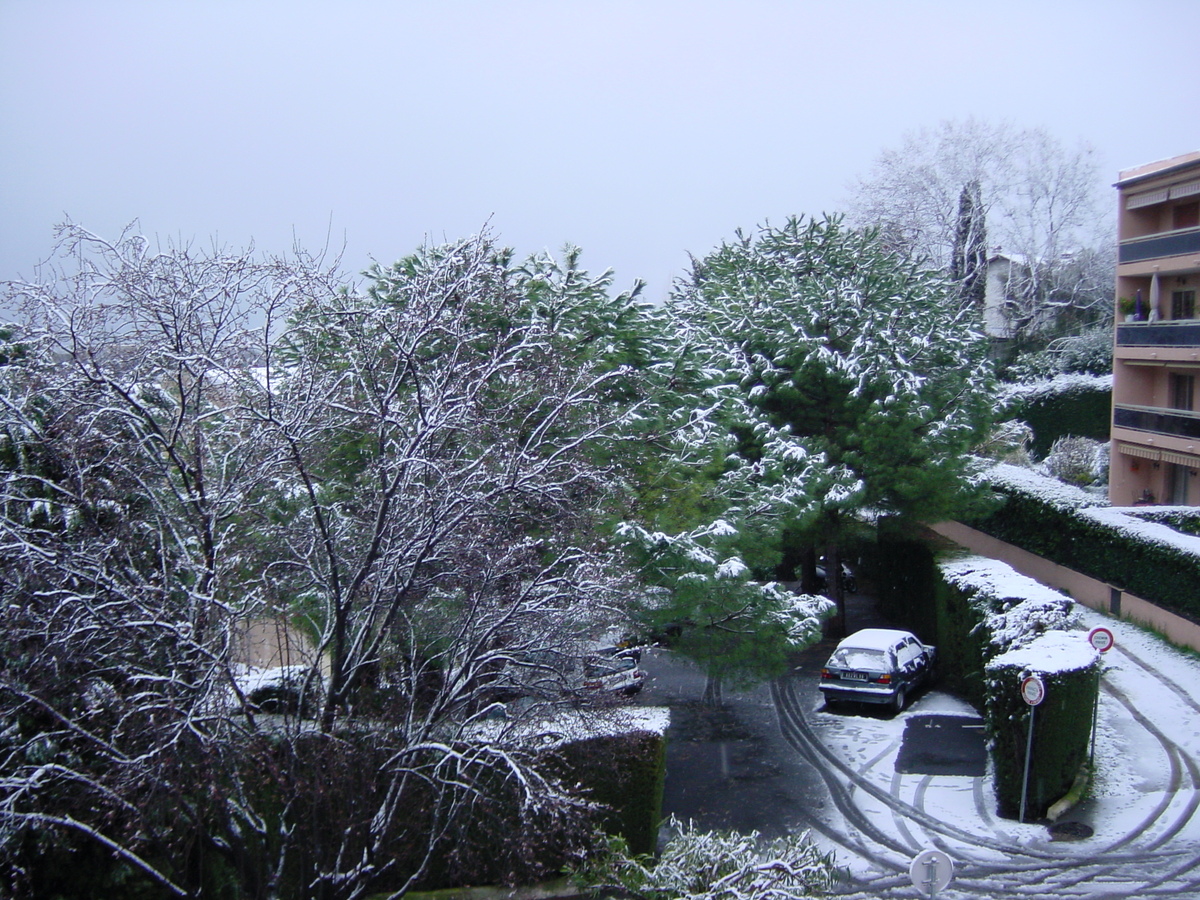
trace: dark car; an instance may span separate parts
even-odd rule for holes
[[[909,695],[932,679],[936,657],[936,647],[923,644],[908,631],[872,628],[862,630],[842,640],[822,670],[820,688],[828,706],[844,701],[890,705],[896,712],[903,710]]]

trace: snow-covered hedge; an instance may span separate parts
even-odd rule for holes
[[[963,593],[979,616],[980,622],[977,628],[986,641],[988,659],[1005,652],[1023,647],[1048,632],[1069,630],[1075,626],[1079,616],[1071,600],[1062,594],[1016,572],[1005,563],[979,556],[943,561],[939,568],[945,581]]]
[[[1112,382],[1111,375],[1064,374],[1048,380],[1004,386],[1000,395],[1003,417],[1021,419],[1033,429],[1034,438],[1031,450],[1037,458],[1044,457],[1056,439],[1068,434],[1107,441],[1109,436]]]
[[[1043,380],[1002,385],[998,393],[1002,402],[1007,406],[1026,404],[1063,397],[1074,396],[1101,391],[1112,391],[1112,376],[1070,373]]]
[[[566,784],[577,784],[589,800],[600,805],[605,811],[598,822],[607,834],[621,836],[634,853],[651,854],[656,848],[666,769],[666,727],[669,723],[669,711],[663,708],[646,710],[616,710],[604,729],[585,738],[571,741],[549,751],[555,760],[550,769]]]
[[[1034,673],[1041,677],[1047,689],[1046,699],[1038,709],[1034,736],[1038,747],[1027,806],[1036,818],[1069,790],[1086,755],[1096,691],[1099,655],[1088,643],[1082,632],[1074,629],[1079,615],[1069,598],[1013,570],[1006,564],[980,556],[944,561],[939,566],[943,580],[957,595],[944,601],[968,609],[967,622],[975,621],[972,635],[983,674],[984,707],[993,760],[998,808],[1001,816],[1016,817],[1020,812],[1029,711],[1019,693],[1023,680]]]
[[[1142,507],[1125,508],[1120,510],[1135,519],[1163,524],[1186,534],[1200,535],[1200,507],[1158,506]]]
[[[990,471],[992,488],[1004,497],[1004,503],[987,516],[967,523],[983,532],[1129,592],[1182,616],[1200,620],[1200,537],[1181,533],[1161,522],[1147,521],[1143,510],[1109,508],[1091,494],[1025,469],[1000,464]]]

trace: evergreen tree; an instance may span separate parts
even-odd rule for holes
[[[979,180],[973,180],[964,185],[960,194],[957,225],[951,261],[950,278],[957,288],[960,306],[965,309],[972,309],[982,315],[986,291],[987,257],[986,217],[982,204]]]
[[[972,327],[973,317],[959,309],[947,281],[888,252],[876,230],[847,230],[836,217],[821,221],[791,218],[781,227],[764,226],[755,237],[741,236],[694,263],[692,274],[678,285],[668,309],[702,355],[715,382],[733,391],[724,415],[736,440],[717,484],[736,484],[745,516],[778,537],[785,527],[827,550],[826,568],[835,597],[841,602],[839,552],[848,532],[864,513],[929,521],[951,514],[971,496],[972,464],[965,453],[987,430],[993,415],[985,338]]]

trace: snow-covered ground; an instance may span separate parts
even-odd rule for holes
[[[798,681],[780,683],[774,692],[782,726],[793,746],[822,769],[832,799],[819,814],[815,836],[851,873],[848,895],[864,898],[921,897],[908,878],[909,862],[930,846],[947,852],[956,862],[956,880],[937,896],[950,900],[970,898],[1114,897],[1200,897],[1200,661],[1127,624],[1080,607],[1082,631],[1102,624],[1115,634],[1115,645],[1104,657],[1105,667],[1096,744],[1096,779],[1086,800],[1059,820],[1086,824],[1095,834],[1079,841],[1054,840],[1045,824],[1024,824],[997,818],[990,773],[980,776],[902,774],[895,769],[907,720],[918,715],[974,716],[976,712],[960,701],[935,691],[924,695],[899,717],[827,713],[815,691]]]

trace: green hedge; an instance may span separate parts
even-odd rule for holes
[[[995,785],[998,814],[1014,819],[1019,815],[1024,761],[1027,712],[1018,691],[1026,669],[1004,665],[1004,640],[1036,641],[1064,626],[1071,616],[1069,599],[1040,586],[1019,597],[987,585],[987,568],[1010,571],[1001,563],[964,561],[975,586],[957,586],[943,573],[929,544],[919,540],[893,537],[880,541],[869,559],[879,586],[881,612],[938,646],[939,685],[984,711],[996,776]],[[1047,697],[1036,716],[1035,758],[1026,818],[1037,818],[1070,790],[1087,750],[1097,687],[1096,660],[1081,677],[1078,671],[1046,673]],[[1001,628],[1005,635],[993,635],[992,628]]]
[[[1034,730],[1029,772],[1025,822],[1042,818],[1050,806],[1068,792],[1087,757],[1101,662],[1097,655],[1087,667],[1068,671],[1039,672],[1046,688],[1045,699],[1032,714]],[[1020,696],[1021,683],[1032,670],[1027,663],[1007,661],[1001,656],[987,665],[987,726],[992,749],[998,812],[1002,817],[1018,819],[1021,809],[1031,708]]]
[[[1084,514],[1081,509],[1068,509],[1008,485],[998,485],[1005,502],[987,516],[967,523],[978,530],[1062,565],[1122,589],[1193,621],[1200,621],[1200,557],[1170,544],[1136,537],[1134,533]]]
[[[1034,434],[1030,452],[1038,459],[1045,458],[1056,439],[1070,435],[1086,437],[1101,441],[1109,441],[1111,416],[1111,387],[1107,387],[1102,379],[1082,379],[1065,382],[1061,390],[1047,390],[1014,395],[1006,405],[1005,417],[1019,419],[1030,426]]]
[[[599,822],[606,833],[623,836],[633,854],[651,854],[656,850],[665,778],[665,735],[642,731],[576,742],[565,746],[557,754],[562,768],[558,771],[565,782],[579,784],[586,797],[608,808]]]

